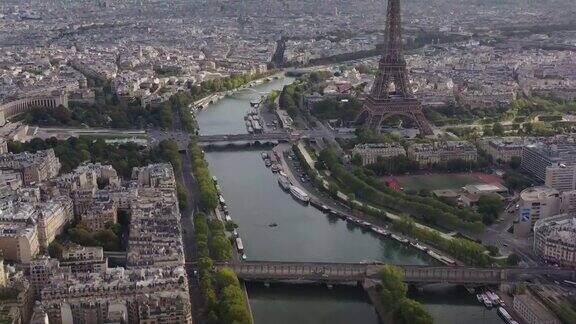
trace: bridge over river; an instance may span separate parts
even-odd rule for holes
[[[240,142],[287,142],[291,140],[296,140],[302,137],[301,136],[288,133],[289,132],[266,132],[268,133],[246,134],[235,134],[213,135],[202,135],[198,136],[198,143],[201,145],[208,145],[218,143],[226,144],[230,144]]]
[[[338,283],[353,282],[359,282],[369,279],[378,279],[378,273],[383,264],[371,263],[327,263],[305,262],[278,262],[251,261],[247,262],[216,263],[215,267],[231,267],[240,278],[247,281],[304,281]],[[570,269],[546,268],[481,268],[457,266],[399,266],[404,271],[405,281],[409,283],[422,284],[441,283],[464,284],[499,284],[509,282],[521,281],[543,275],[550,275],[559,279],[575,279],[576,271]]]

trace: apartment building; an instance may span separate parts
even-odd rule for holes
[[[378,158],[382,157],[383,158],[393,157],[402,155],[406,155],[406,150],[398,143],[390,143],[386,144],[359,144],[354,147],[352,151],[352,156],[360,156],[362,160],[362,165],[368,165],[376,163]]]
[[[61,166],[59,159],[56,157],[53,149],[49,149],[44,151],[39,151],[35,153],[28,153],[28,152],[17,154],[7,153],[9,154],[0,155],[0,170],[15,171],[21,173],[23,185],[28,185],[26,186],[48,180],[57,176]]]
[[[514,311],[528,324],[560,324],[561,322],[543,305],[533,296],[529,293],[518,295],[514,295],[513,307]]]
[[[494,161],[506,162],[505,163],[509,162],[515,157],[521,158],[522,152],[523,147],[527,145],[531,140],[529,138],[517,137],[488,137],[486,138],[482,138],[478,140],[478,144],[480,148],[490,156],[491,156]]]
[[[546,181],[546,171],[549,166],[560,165],[570,166],[576,164],[576,143],[551,144],[540,142],[535,144],[531,144],[524,147],[522,151],[522,155],[521,168],[532,175],[540,181]]]
[[[414,144],[409,147],[407,151],[407,154],[409,158],[415,161],[422,167],[431,167],[437,165],[446,165],[449,161],[456,160],[475,162],[478,156],[476,147],[468,141],[445,141],[444,142],[440,142],[421,144]]]
[[[576,216],[573,214],[563,214],[537,221],[534,227],[534,241],[533,246],[534,252],[547,261],[567,267],[576,267]]]

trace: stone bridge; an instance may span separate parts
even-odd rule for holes
[[[248,262],[216,263],[215,267],[231,267],[241,279],[248,281],[305,281],[339,283],[348,282],[358,282],[368,279],[378,279],[378,272],[383,264],[373,263],[327,263],[305,262],[275,262],[252,261]],[[498,284],[508,282],[522,281],[540,275],[551,275],[558,278],[575,278],[576,271],[569,269],[545,268],[483,268],[452,266],[398,266],[404,271],[405,281],[409,283],[423,284],[432,283],[475,284]]]

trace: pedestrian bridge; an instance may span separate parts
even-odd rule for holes
[[[216,263],[215,267],[230,267],[235,271],[239,278],[248,281],[305,281],[339,283],[364,281],[366,279],[378,279],[378,272],[384,264],[372,263],[327,263],[305,262],[275,262],[252,261],[246,262]],[[576,271],[568,269],[546,268],[481,268],[457,266],[403,266],[399,266],[404,272],[405,282],[418,284],[437,283],[470,284],[498,284],[508,282],[522,281],[540,275],[552,275],[559,278],[575,278]]]

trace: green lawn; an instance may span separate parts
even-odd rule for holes
[[[400,185],[406,190],[413,190],[418,191],[422,189],[426,189],[430,191],[444,189],[453,189],[462,187],[471,184],[477,184],[483,182],[471,175],[451,174],[439,174],[437,175],[426,175],[404,176],[396,177]]]

